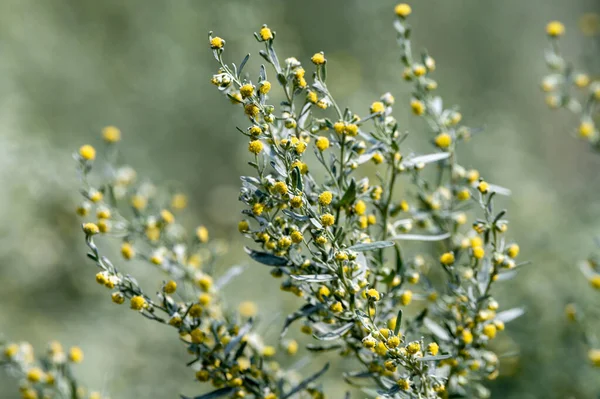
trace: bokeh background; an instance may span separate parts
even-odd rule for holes
[[[210,29],[226,39],[229,61],[239,62],[247,51],[256,55],[259,48],[252,35],[265,22],[276,31],[280,57],[295,56],[306,63],[313,52],[325,50],[329,61],[330,88],[340,103],[360,112],[387,90],[397,96],[396,117],[411,133],[406,149],[426,150],[427,132],[423,123],[408,113],[409,86],[402,82],[392,25],[394,1],[334,0],[285,1],[281,0],[176,1],[142,0],[1,0],[0,13],[0,331],[6,339],[31,341],[41,352],[50,338],[84,348],[87,360],[77,370],[87,385],[110,392],[112,398],[176,398],[179,393],[194,394],[203,391],[184,364],[189,359],[170,331],[112,305],[105,291],[95,284],[74,209],[80,196],[71,153],[83,143],[99,144],[101,127],[112,123],[123,130],[122,147],[129,163],[159,183],[178,181],[190,197],[189,217],[209,226],[212,235],[227,240],[232,250],[223,265],[247,264],[237,232],[239,175],[245,173],[245,142],[234,128],[246,124],[208,82],[216,68],[205,37]],[[593,398],[600,392],[600,374],[587,365],[584,346],[564,320],[563,306],[572,299],[597,309],[600,299],[577,270],[576,261],[595,249],[592,237],[600,231],[600,158],[572,136],[576,121],[572,114],[548,111],[538,84],[544,73],[545,23],[558,18],[566,24],[565,52],[581,66],[588,65],[598,73],[598,48],[577,29],[582,14],[600,11],[596,0],[539,0],[515,1],[423,0],[412,3],[415,48],[426,47],[438,62],[437,78],[444,101],[460,104],[467,125],[486,127],[461,153],[464,165],[477,167],[487,179],[513,190],[513,195],[502,204],[509,209],[511,235],[521,244],[523,258],[534,262],[495,294],[503,306],[526,305],[529,314],[516,322],[497,340],[501,351],[521,353],[508,361],[500,378],[492,384],[494,398]],[[282,317],[299,304],[294,298],[282,295],[263,267],[253,265],[226,289],[232,306],[245,298],[258,302],[263,321],[258,329],[275,339]],[[0,398],[18,398],[16,382],[0,374]],[[337,376],[343,367],[337,364],[325,383],[336,398],[345,387]],[[155,272],[136,264],[133,269],[142,282],[157,279]],[[257,70],[257,56],[246,70]]]

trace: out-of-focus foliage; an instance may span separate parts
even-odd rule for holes
[[[123,318],[89,276],[80,239],[79,223],[74,213],[77,182],[71,166],[71,151],[110,123],[122,128],[123,144],[133,163],[157,181],[175,179],[189,195],[196,221],[212,226],[211,235],[229,239],[233,248],[240,248],[236,230],[239,206],[236,200],[246,144],[238,140],[237,132],[223,130],[222,118],[230,118],[230,111],[216,100],[209,81],[214,61],[205,49],[206,34],[211,28],[227,38],[231,52],[242,53],[254,40],[250,34],[266,23],[278,32],[279,45],[305,61],[320,49],[328,52],[330,89],[337,98],[345,97],[349,107],[358,108],[390,88],[375,82],[395,82],[397,109],[395,116],[406,130],[424,127],[409,113],[407,88],[403,84],[390,23],[390,10],[396,2],[334,1],[141,1],[6,0],[0,3],[0,253],[2,289],[0,293],[0,329],[10,338],[28,339],[41,351],[49,337],[86,349],[86,361],[76,370],[91,387],[109,387],[113,397],[173,397],[181,391],[191,392],[197,382],[167,377],[186,375],[181,347],[164,331],[134,318]],[[559,19],[573,32],[582,14],[600,11],[595,0],[504,2],[441,1],[427,0],[414,5],[413,27],[419,31],[418,44],[437,56],[439,93],[450,102],[462,104],[465,119],[479,122],[486,128],[460,156],[465,162],[476,164],[484,176],[499,184],[517,188],[509,204],[512,230],[526,257],[534,262],[509,289],[494,296],[506,307],[525,303],[531,316],[515,322],[496,344],[521,355],[504,361],[503,373],[493,387],[494,397],[519,398],[552,397],[590,397],[600,389],[596,373],[587,366],[585,351],[574,344],[574,331],[564,321],[562,307],[576,295],[579,301],[598,300],[578,273],[576,261],[589,253],[600,218],[598,156],[584,151],[569,134],[578,121],[567,113],[549,114],[539,99],[538,85],[545,68],[540,59],[547,40],[542,29],[549,20]],[[298,302],[280,294],[274,284],[264,284],[268,272],[253,270],[228,288],[238,296],[258,301],[262,333],[275,337],[279,331],[269,328],[274,312],[284,314],[298,306]],[[562,45],[570,58],[599,57],[579,35],[568,35]],[[416,150],[424,149],[426,138],[413,134],[406,141]],[[13,398],[8,380],[0,376],[0,398]],[[247,262],[242,252],[233,250],[227,264]],[[333,394],[342,390],[340,382],[330,379],[327,384]],[[137,265],[136,276],[156,273]],[[249,63],[256,69],[257,56]]]

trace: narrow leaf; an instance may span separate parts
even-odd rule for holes
[[[280,267],[288,265],[288,260],[284,258],[270,254],[265,252],[257,251],[251,249],[245,246],[245,250],[253,260],[254,260],[265,265],[270,266]]]
[[[440,241],[446,239],[450,237],[450,233],[443,233],[445,234],[434,235],[430,235],[408,234],[399,234],[391,238],[391,240],[400,241],[398,240],[415,241]]]
[[[379,242],[364,243],[355,245],[348,248],[350,250],[358,252],[369,251],[393,246],[396,244],[392,241],[377,241]]]
[[[235,389],[231,387],[224,387],[226,388],[221,388],[203,395],[198,396],[194,397],[188,397],[181,395],[181,399],[212,399],[230,395],[231,394],[235,391]]]
[[[351,322],[346,324],[342,326],[337,329],[333,330],[322,335],[319,335],[313,334],[313,337],[319,340],[325,341],[332,340],[336,339],[340,337],[350,330],[354,325],[355,324]]]
[[[282,396],[282,399],[285,399],[289,398],[298,392],[299,392],[307,388],[312,382],[316,380],[326,372],[329,368],[329,363],[327,363],[321,370],[306,379],[299,384],[286,394]]]
[[[515,308],[500,312],[497,314],[496,319],[499,320],[504,321],[502,322],[507,323],[521,316],[525,313],[525,309],[521,307],[522,308]]]

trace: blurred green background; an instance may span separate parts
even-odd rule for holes
[[[427,150],[425,124],[408,114],[409,85],[402,83],[392,23],[394,1],[334,0],[159,1],[137,0],[4,0],[0,1],[0,327],[7,339],[31,341],[41,352],[50,338],[84,348],[86,360],[77,372],[88,385],[110,393],[112,398],[175,398],[180,393],[195,394],[203,390],[184,365],[189,358],[172,333],[111,304],[106,291],[94,283],[92,266],[85,258],[85,247],[74,209],[80,196],[71,153],[83,143],[99,144],[101,127],[112,123],[123,130],[123,149],[129,162],[157,182],[179,181],[190,196],[190,216],[210,227],[212,236],[228,239],[232,248],[226,265],[247,263],[237,232],[239,175],[245,173],[245,142],[234,128],[246,124],[208,82],[216,67],[206,42],[209,29],[226,39],[228,61],[239,62],[247,51],[256,55],[259,48],[252,35],[265,22],[276,31],[280,58],[295,56],[305,63],[314,52],[324,50],[329,59],[330,87],[339,102],[361,113],[386,90],[397,96],[396,117],[412,133],[405,149]],[[509,209],[511,235],[521,244],[523,258],[534,262],[495,294],[503,306],[526,305],[529,312],[498,338],[498,346],[521,354],[492,386],[494,398],[592,398],[600,391],[600,375],[586,364],[585,349],[564,320],[563,307],[571,298],[597,307],[600,300],[577,269],[576,262],[594,249],[592,238],[600,229],[600,158],[572,136],[577,121],[570,113],[548,111],[538,84],[544,74],[545,23],[558,18],[566,24],[565,52],[583,66],[591,48],[576,26],[581,14],[600,11],[597,0],[538,0],[516,1],[424,0],[412,2],[415,48],[426,47],[437,61],[439,90],[446,102],[460,104],[467,125],[486,127],[460,154],[465,165],[479,168],[488,180],[513,189],[513,196],[502,204]],[[297,299],[282,295],[263,267],[254,265],[226,289],[232,305],[249,298],[259,303],[263,322],[258,329],[274,340],[283,316],[298,305]],[[0,398],[17,398],[17,384],[0,374]],[[339,398],[344,387],[337,368],[329,372],[328,387]],[[133,270],[142,282],[156,280],[156,272],[134,264]],[[258,66],[257,56],[246,71]]]

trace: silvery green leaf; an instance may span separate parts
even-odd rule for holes
[[[394,330],[394,334],[397,335],[398,335],[402,321],[403,312],[402,309],[400,309],[397,314],[396,323]]]
[[[267,80],[266,69],[264,65],[265,64],[261,64],[259,71],[259,82],[261,82]]]
[[[306,344],[306,349],[312,352],[323,352],[340,349],[343,346],[340,344],[328,344],[330,345],[322,344],[318,344],[320,345],[314,344],[308,344],[307,346]]]
[[[390,247],[395,245],[396,244],[392,241],[379,241],[375,242],[358,244],[352,246],[347,249],[358,252],[368,251],[385,248]]]
[[[496,315],[496,319],[505,322],[503,323],[507,323],[521,316],[525,313],[525,309],[522,307],[518,308],[515,308],[500,312]]]
[[[350,322],[336,329],[326,333],[319,335],[313,334],[313,337],[317,339],[318,340],[325,341],[332,340],[336,339],[340,337],[350,330],[354,325],[354,323]]]
[[[215,285],[215,289],[218,290],[222,288],[228,284],[233,278],[240,275],[244,271],[245,267],[243,266],[235,266],[230,268],[227,272],[216,281]]]
[[[287,176],[287,172],[285,168],[279,161],[277,162],[273,160],[270,163],[270,164],[273,168],[280,176],[285,177]]]
[[[261,184],[260,180],[254,177],[250,176],[241,176],[240,179],[244,182],[253,183],[251,184],[257,185],[257,186]]]
[[[310,218],[310,223],[317,229],[323,229],[323,226],[318,219],[314,218]]]
[[[585,278],[589,280],[594,277],[596,273],[589,261],[582,261],[579,266],[581,271],[585,277]]]
[[[238,333],[226,346],[224,350],[225,354],[226,354],[230,353],[233,348],[238,344],[251,329],[252,328],[253,320],[249,319],[247,323],[239,329]]]
[[[433,109],[433,112],[438,115],[442,115],[441,114],[443,110],[443,102],[441,97],[437,96],[433,98],[430,104],[432,109]]]
[[[308,275],[295,275],[291,274],[290,276],[291,278],[299,281],[312,282],[322,282],[336,280],[338,276],[332,275],[322,275],[318,274]]]
[[[409,167],[419,164],[426,164],[436,162],[445,159],[449,158],[450,153],[446,152],[436,153],[419,156],[411,158],[403,162],[404,166]]]
[[[429,318],[425,317],[423,321],[424,326],[433,334],[437,337],[442,340],[447,341],[451,340],[451,337],[448,332],[444,328],[434,321]]]
[[[429,361],[437,361],[447,359],[452,357],[452,355],[450,354],[445,354],[443,355],[429,356],[425,356],[421,358],[418,358],[417,360],[422,362]]]
[[[307,316],[315,312],[319,309],[319,306],[309,304],[305,304],[304,306],[295,312],[287,316],[280,334],[280,338],[284,337],[288,330],[290,325],[294,322],[299,319]]]
[[[288,260],[284,258],[264,252],[258,251],[253,250],[245,246],[245,250],[253,260],[268,266],[272,266],[279,267],[288,265]]]
[[[391,240],[398,241],[402,240],[413,241],[440,241],[446,239],[450,237],[450,233],[443,233],[445,234],[434,235],[430,235],[408,234],[398,234],[392,237],[391,236]]]
[[[284,208],[283,213],[286,215],[295,220],[304,222],[309,220],[309,216],[299,214]]]
[[[502,187],[494,184],[489,184],[489,190],[492,192],[502,195],[506,196],[510,196],[511,195],[511,191],[507,188]]]
[[[238,72],[238,78],[240,78],[242,74],[243,69],[247,62],[250,57],[250,54],[247,54],[241,63]]]
[[[229,387],[224,387],[226,388],[221,388],[203,395],[198,396],[194,397],[188,397],[181,395],[181,399],[212,399],[230,395],[231,394],[235,391],[235,388]]]
[[[496,279],[497,282],[510,280],[511,279],[515,277],[518,273],[516,270],[512,269],[513,270],[509,270],[498,273]]]
[[[299,384],[287,393],[282,396],[282,399],[286,399],[291,397],[295,394],[307,388],[310,384],[316,380],[321,376],[327,371],[329,367],[329,363],[327,363],[321,370],[304,380]]]

